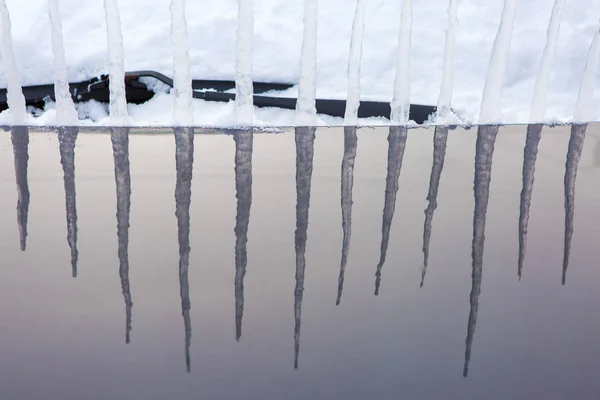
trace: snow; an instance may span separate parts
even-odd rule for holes
[[[362,50],[365,26],[365,13],[367,0],[357,0],[352,32],[348,65],[348,91],[344,121],[345,125],[357,125],[358,111],[360,103],[360,88],[361,72]]]
[[[173,83],[174,95],[173,124],[180,126],[190,126],[194,124],[192,102],[193,102],[192,91],[192,80],[190,68],[190,60],[188,50],[188,38],[186,17],[185,13],[186,5],[186,0],[171,0],[170,10],[171,16],[171,36],[173,51]]]
[[[494,37],[500,21],[503,0],[459,0],[452,106],[464,124],[477,122]],[[528,123],[535,83],[546,40],[548,26],[554,2],[546,0],[521,0],[518,6],[502,89],[500,120],[507,123]],[[600,0],[568,0],[564,7],[554,62],[548,85],[545,122],[568,122],[572,119],[589,47],[600,17]],[[261,0],[253,3],[255,29],[253,77],[255,81],[285,82],[298,83],[303,29],[303,1]],[[188,1],[186,10],[192,78],[197,79],[235,79],[237,0]],[[121,17],[126,71],[153,69],[171,77],[173,71],[173,49],[170,36],[169,0],[119,0],[118,5]],[[401,0],[367,0],[361,78],[361,100],[392,100],[400,24]],[[414,2],[410,68],[411,102],[436,105],[442,83],[448,0],[421,0]],[[108,72],[108,43],[103,3],[99,1],[60,0],[69,81],[80,81]],[[351,35],[356,2],[347,0],[320,0],[318,12],[317,98],[346,99],[348,86],[347,72]],[[6,0],[11,15],[14,53],[21,83],[27,85],[53,83],[53,61],[47,0]],[[172,125],[174,93],[162,93],[145,105],[127,105],[133,125]],[[233,105],[193,100],[194,123],[201,126],[231,126],[233,122]],[[295,115],[293,111],[254,108],[255,125],[294,125]],[[76,105],[83,125],[109,123],[106,106],[96,103]],[[596,75],[591,119],[600,120],[600,76]],[[48,103],[46,112],[30,122],[37,124],[55,124],[54,104]],[[343,119],[318,115],[318,124],[343,124]],[[6,87],[4,57],[0,66],[0,87]],[[11,123],[10,111],[0,112],[0,124]],[[359,121],[360,125],[390,123],[380,119]],[[283,94],[296,97],[297,87]]]
[[[235,123],[243,125],[252,125],[253,121],[253,54],[254,28],[254,19],[252,5],[252,0],[238,0],[238,24],[237,37],[236,60],[236,73],[235,77],[236,87],[235,116]]]
[[[316,110],[315,104],[316,94],[317,62],[318,22],[318,0],[304,0],[303,38],[300,56],[300,72],[298,94],[298,99],[296,107],[297,113],[296,123],[299,125],[314,125]]]
[[[391,121],[395,123],[400,123],[405,124],[409,122],[410,94],[410,66],[411,44],[412,18],[412,0],[402,0],[400,30],[398,42],[397,61],[393,98],[391,104]]]

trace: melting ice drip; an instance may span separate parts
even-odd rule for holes
[[[297,193],[296,214],[295,248],[296,256],[296,271],[295,278],[296,282],[294,292],[294,316],[295,320],[294,337],[294,368],[298,369],[298,362],[300,341],[301,319],[301,311],[304,287],[305,269],[305,254],[306,248],[312,174],[313,168],[314,144],[316,128],[313,127],[295,128],[296,156],[296,189]]]
[[[342,218],[343,236],[342,251],[338,284],[338,289],[336,305],[340,305],[343,289],[345,272],[350,244],[351,235],[352,213],[352,195],[354,175],[354,168],[357,146],[357,142],[356,127],[344,127],[344,152],[341,170],[341,200]]]
[[[376,269],[375,295],[379,294],[381,279],[382,269],[386,259],[386,255],[389,241],[391,226],[395,210],[396,197],[398,189],[398,182],[401,170],[407,137],[407,127],[390,127],[388,138],[388,160],[385,195],[382,223],[382,234],[380,254],[380,259]]]
[[[190,247],[190,219],[191,187],[193,174],[194,134],[193,129],[189,128],[175,128],[174,133],[176,148],[176,173],[177,177],[175,190],[176,210],[176,215],[178,227],[179,261],[179,271],[180,291],[182,314],[184,322],[185,338],[185,356],[187,373],[191,372],[190,345],[191,347],[191,326],[190,311],[189,282],[188,278]]]
[[[71,252],[72,277],[76,277],[78,272],[77,267],[78,258],[77,239],[78,234],[77,223],[76,193],[75,186],[75,156],[74,152],[79,129],[75,127],[60,127],[58,130],[58,135],[61,163],[63,170],[67,227],[67,239]]]
[[[247,237],[252,199],[252,163],[253,141],[253,130],[235,131],[234,138],[236,147],[235,154],[235,178],[237,206],[235,232],[236,239],[235,248],[235,263],[236,267],[234,288],[235,302],[235,314],[236,336],[238,342],[241,337],[242,333],[242,324],[244,305],[244,278],[246,273],[247,261]]]
[[[111,138],[113,150],[116,186],[117,208],[117,215],[118,254],[120,266],[119,272],[126,309],[126,343],[130,342],[130,335],[132,318],[131,316],[133,303],[131,298],[129,278],[128,243],[128,239],[130,208],[131,184],[130,174],[128,128],[111,128]]]
[[[20,247],[22,251],[26,251],[27,230],[28,214],[30,199],[30,193],[28,183],[28,164],[29,156],[28,152],[29,138],[29,132],[27,127],[17,126],[12,128],[11,133],[11,137],[14,154],[14,160],[15,176],[16,180],[18,197],[17,204],[17,220],[19,229],[20,243]]]

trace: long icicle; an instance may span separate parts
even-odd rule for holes
[[[58,133],[60,160],[63,171],[63,175],[65,195],[65,202],[67,226],[67,241],[71,251],[71,256],[72,276],[76,277],[78,272],[77,267],[78,257],[77,240],[78,236],[77,221],[76,195],[75,182],[75,156],[74,152],[76,144],[79,128],[75,127],[58,127]]]
[[[312,127],[299,127],[295,129],[296,155],[296,189],[297,193],[296,212],[295,248],[296,258],[296,265],[294,299],[294,317],[295,321],[294,336],[294,368],[298,369],[301,323],[301,312],[304,288],[305,270],[305,257],[309,216],[311,185],[311,181],[313,168],[314,146],[316,128]]]
[[[253,46],[254,26],[252,0],[238,0],[238,17],[237,38],[236,61],[236,74],[235,79],[236,93],[235,104],[234,108],[235,112],[236,123],[245,126],[252,125],[253,121]]]
[[[190,249],[190,217],[191,189],[193,174],[194,148],[194,133],[192,128],[183,128],[179,127],[174,129],[174,134],[176,146],[176,172],[177,176],[175,192],[176,208],[176,215],[178,227],[179,261],[179,270],[180,292],[182,314],[184,322],[185,338],[185,351],[186,369],[189,374],[191,371],[191,362],[190,351],[192,330],[191,325],[190,310],[191,306],[189,292],[189,281],[188,276]]]
[[[483,93],[479,122],[483,124],[497,123],[501,117],[500,105],[502,85],[506,67],[516,12],[518,0],[505,0],[503,11],[498,31],[494,42],[488,70]]]
[[[191,126],[194,122],[192,100],[193,96],[192,89],[192,81],[190,67],[190,61],[188,49],[188,37],[186,15],[186,0],[171,0],[170,10],[171,18],[171,38],[173,49],[173,74],[174,100],[173,121],[176,126]]]
[[[244,305],[244,278],[246,274],[247,262],[247,251],[246,246],[252,199],[252,163],[253,141],[253,130],[242,130],[234,132],[235,147],[235,179],[237,206],[236,211],[236,224],[234,229],[236,238],[235,249],[235,263],[236,267],[234,287],[235,303],[235,312],[236,340],[239,341],[242,334],[242,324]]]
[[[375,295],[379,294],[381,279],[382,269],[385,262],[389,241],[392,222],[395,210],[396,197],[398,189],[398,182],[401,170],[408,132],[406,127],[396,127],[392,126],[389,130],[388,141],[388,160],[385,195],[384,206],[382,218],[382,235],[380,253],[380,259],[376,268]]]
[[[458,0],[450,0],[447,12],[448,14],[449,25],[446,34],[443,70],[442,82],[438,100],[437,115],[437,120],[443,120],[450,110],[452,97],[454,74],[454,62],[457,32],[458,28],[458,19],[457,15],[458,9]]]
[[[59,4],[59,0],[49,0],[48,4],[49,16],[51,28],[51,36],[52,48],[54,59],[54,90],[56,102],[56,120],[58,125],[69,126],[78,124],[78,116],[70,93],[68,80],[67,65],[63,41],[63,35]]]
[[[352,195],[354,175],[354,165],[356,156],[357,142],[356,127],[352,126],[348,126],[344,128],[344,152],[341,170],[341,201],[343,234],[342,251],[338,281],[338,289],[336,301],[336,305],[340,305],[342,294],[346,267],[350,245],[352,217]]]
[[[366,4],[368,0],[357,0],[355,14],[353,23],[348,66],[348,92],[345,113],[345,125],[350,126],[355,126],[358,122],[358,111],[360,104],[360,89],[361,67],[363,41],[365,26]]]
[[[116,125],[127,125],[129,122],[127,107],[125,87],[125,74],[124,59],[123,38],[121,30],[121,24],[118,6],[118,0],[104,0],[108,44],[109,62],[109,77],[110,75],[109,88],[110,95],[109,106],[111,124]]]
[[[16,61],[13,50],[13,45],[11,29],[11,22],[9,13],[5,0],[0,0],[0,36],[2,55],[2,63],[7,86],[7,100],[12,120],[12,125],[25,125],[27,116],[25,99],[22,90]]]
[[[596,30],[591,43],[587,58],[579,91],[578,98],[574,113],[574,122],[579,123],[585,123],[593,120],[594,116],[592,111],[596,74],[600,56],[600,24]]]
[[[27,127],[23,126],[16,126],[11,129],[11,137],[14,155],[14,166],[18,197],[17,202],[17,221],[19,229],[20,245],[21,252],[26,250],[27,232],[28,215],[30,199],[30,193],[28,183],[28,165],[29,155],[28,151],[29,139],[29,132]]]
[[[296,125],[307,126],[314,125],[316,118],[316,106],[315,102],[316,96],[317,53],[317,34],[318,0],[304,0],[304,22],[303,39],[301,53],[301,60],[299,86],[298,98],[296,106]]]
[[[405,124],[409,122],[410,102],[410,64],[411,42],[412,20],[412,0],[402,0],[401,21],[398,44],[398,54],[393,97],[391,104],[391,122],[397,124]]]

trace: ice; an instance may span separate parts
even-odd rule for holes
[[[305,0],[304,7],[304,25],[303,38],[301,52],[301,60],[298,97],[296,108],[296,121],[297,125],[313,125],[315,121],[316,111],[315,103],[316,95],[317,50],[317,30],[318,0]]]
[[[485,83],[479,119],[479,123],[487,124],[501,121],[501,109],[500,104],[502,87],[512,35],[518,0],[505,0],[500,25],[494,43],[491,56]]]
[[[253,121],[253,44],[254,28],[252,0],[238,0],[238,17],[237,40],[235,81],[236,85],[236,97],[234,110],[236,123],[242,125],[252,125]]]
[[[444,62],[442,83],[438,100],[437,118],[443,120],[450,109],[452,97],[454,74],[454,62],[456,42],[456,38],[458,26],[457,10],[458,6],[458,0],[450,0],[448,11],[449,26],[446,32],[446,38],[444,56]]]
[[[78,124],[78,115],[76,110],[69,89],[67,69],[67,64],[63,41],[63,35],[59,4],[59,0],[49,0],[48,5],[49,16],[51,28],[51,36],[52,48],[54,59],[54,89],[56,101],[56,121],[57,125],[70,126]]]
[[[348,92],[345,113],[345,125],[352,126],[356,126],[358,122],[358,109],[360,105],[360,84],[361,72],[362,50],[365,25],[365,17],[367,0],[357,0],[352,32],[348,65]]]
[[[543,121],[546,109],[546,104],[547,90],[553,64],[555,59],[557,43],[563,10],[566,0],[555,0],[547,32],[547,39],[537,76],[536,76],[534,92],[530,113],[530,123],[538,123]]]
[[[110,116],[110,121],[112,125],[126,125],[130,122],[128,116],[125,92],[125,81],[123,39],[121,31],[121,24],[117,0],[104,0],[108,46],[109,59],[108,66],[110,78],[110,100],[109,104]]]
[[[586,122],[592,120],[594,116],[593,103],[594,88],[596,75],[600,53],[600,24],[596,29],[589,51],[579,91],[578,99],[574,113],[574,122]]]
[[[190,126],[194,124],[192,101],[192,80],[190,68],[190,60],[188,50],[188,38],[186,17],[185,13],[186,7],[186,0],[172,0],[170,5],[171,21],[171,37],[173,48],[173,75],[174,95],[173,124],[176,126]]]
[[[11,29],[11,22],[9,12],[5,0],[0,0],[0,14],[1,41],[2,57],[4,73],[7,85],[7,99],[13,125],[24,125],[27,114],[26,110],[25,99],[22,92],[18,70],[13,50],[13,45]]]
[[[412,0],[402,0],[401,22],[398,45],[397,64],[393,97],[391,104],[391,122],[405,124],[409,122],[410,96],[410,65],[412,18]]]

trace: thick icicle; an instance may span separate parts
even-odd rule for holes
[[[594,116],[592,110],[594,104],[593,99],[596,75],[598,68],[598,64],[600,56],[600,25],[596,30],[589,51],[584,71],[574,114],[574,122],[585,123],[593,120]]]
[[[391,104],[391,121],[394,123],[406,124],[409,120],[410,100],[410,64],[411,42],[412,20],[412,0],[402,0],[401,21],[398,46],[398,54],[393,97]]]
[[[352,195],[354,175],[354,168],[357,146],[357,137],[356,132],[357,128],[353,126],[344,127],[344,153],[341,168],[341,201],[342,217],[343,237],[341,261],[338,282],[338,290],[337,294],[336,305],[340,304],[342,295],[344,280],[345,270],[347,262],[351,236],[352,212]]]
[[[314,145],[316,127],[300,127],[295,129],[296,155],[296,189],[297,193],[296,214],[295,248],[296,256],[296,267],[294,297],[294,316],[295,320],[294,337],[294,369],[298,368],[301,323],[301,311],[304,287],[305,269],[305,254],[306,248],[311,186],[311,180],[313,167]]]
[[[316,92],[317,56],[317,32],[318,0],[304,0],[304,26],[302,47],[298,98],[296,106],[296,125],[307,126],[314,125],[316,117],[316,104],[315,106]]]
[[[22,90],[17,66],[13,50],[10,15],[5,0],[0,0],[0,35],[2,55],[2,63],[7,84],[7,100],[12,120],[12,125],[25,125],[27,116],[25,99]]]
[[[113,150],[114,163],[116,187],[117,207],[117,228],[118,242],[119,272],[126,309],[126,344],[130,341],[132,303],[129,280],[128,239],[130,208],[131,185],[130,174],[128,128],[111,128],[111,138]]]
[[[190,305],[188,272],[189,268],[190,242],[190,216],[191,188],[193,173],[194,133],[192,128],[175,128],[174,132],[176,147],[176,172],[177,176],[175,193],[176,207],[176,215],[178,226],[179,264],[180,295],[185,334],[185,356],[187,373],[191,372],[190,348],[191,344],[191,332]]]
[[[357,0],[355,13],[352,30],[348,67],[348,93],[345,112],[345,125],[354,126],[358,123],[358,111],[360,104],[360,86],[361,66],[363,39],[365,27],[365,22],[366,6],[367,0]]]
[[[21,126],[16,126],[11,129],[11,137],[14,155],[14,165],[18,196],[17,205],[17,220],[19,229],[20,243],[20,250],[26,251],[27,230],[28,214],[30,199],[30,193],[28,183],[28,164],[29,156],[28,152],[29,138],[29,132],[27,127]]]
[[[388,148],[388,160],[385,195],[384,206],[382,220],[382,234],[380,259],[376,269],[375,295],[379,294],[381,279],[381,272],[386,259],[391,227],[395,209],[396,197],[398,189],[398,184],[408,132],[406,127],[390,127],[388,138],[389,147]]]
[[[71,256],[72,276],[77,277],[77,266],[78,259],[77,238],[78,234],[77,223],[76,193],[75,182],[75,156],[74,152],[79,129],[76,127],[58,127],[58,133],[59,147],[61,163],[63,171],[67,227],[67,241],[71,251]]]
[[[437,118],[442,121],[450,110],[452,97],[454,74],[454,60],[456,40],[458,25],[457,11],[458,7],[458,0],[450,0],[447,13],[448,13],[449,26],[446,32],[446,36],[444,58],[444,63],[442,81],[438,102],[437,113]]]
[[[563,10],[566,0],[555,0],[547,32],[547,39],[540,64],[540,68],[536,77],[534,92],[530,113],[530,123],[539,123],[543,122],[546,109],[546,103],[547,89],[551,74],[552,67],[554,63],[558,38]]]
[[[541,138],[542,124],[530,124],[527,129],[526,143],[524,151],[522,175],[522,190],[520,196],[519,234],[518,278],[521,279],[526,250],[528,225],[533,186],[534,182],[535,166],[538,150],[538,145]]]
[[[110,96],[109,107],[111,123],[114,125],[127,125],[129,121],[126,98],[123,40],[118,5],[118,0],[104,0],[108,44],[109,66],[109,74],[110,78],[109,85]]]
[[[498,31],[494,42],[486,79],[484,88],[479,121],[483,125],[500,121],[501,115],[501,108],[500,104],[502,85],[506,67],[516,12],[518,0],[505,0],[503,11]]]
[[[573,125],[571,128],[571,133],[566,161],[564,182],[565,200],[565,225],[564,248],[562,278],[562,284],[566,285],[566,277],[569,261],[574,222],[575,194],[575,186],[578,166],[584,143],[587,125]]]
[[[71,95],[69,88],[67,69],[67,65],[63,42],[63,34],[60,13],[59,0],[49,0],[48,5],[51,30],[51,36],[52,48],[54,59],[54,88],[56,103],[56,117],[57,125],[64,125],[62,126],[75,125],[78,123],[78,116]]]
[[[252,0],[238,0],[238,16],[237,39],[236,62],[236,96],[235,103],[236,123],[243,125],[252,125],[253,121],[253,44],[254,28]]]
[[[423,240],[423,244],[424,262],[420,286],[423,287],[428,264],[429,254],[429,248],[432,229],[432,223],[434,212],[437,207],[437,200],[439,185],[443,168],[446,151],[446,147],[448,134],[448,127],[444,126],[439,126],[435,128],[434,139],[433,163],[430,178],[429,189],[427,197],[428,206],[425,212],[425,218]]]
[[[235,300],[235,311],[236,341],[240,339],[242,332],[242,324],[244,305],[244,278],[246,273],[247,261],[247,237],[252,199],[252,163],[253,141],[253,130],[242,130],[234,133],[234,138],[236,147],[235,154],[235,179],[237,206],[235,232],[236,239],[235,248],[235,262],[236,268],[234,288]]]
[[[492,168],[492,160],[495,142],[498,131],[498,126],[490,125],[488,126],[480,126],[477,133],[474,182],[474,192],[475,204],[473,224],[472,257],[472,287],[470,295],[470,311],[468,323],[463,376],[467,378],[471,354],[471,350],[476,326],[479,303],[479,296],[481,292],[483,257],[485,237],[485,226],[488,203]]]
[[[190,67],[190,60],[188,50],[188,38],[186,17],[185,13],[186,7],[186,0],[171,0],[170,10],[171,16],[171,37],[173,49],[173,74],[174,100],[173,121],[175,126],[190,126],[194,124],[192,99],[192,81]]]

